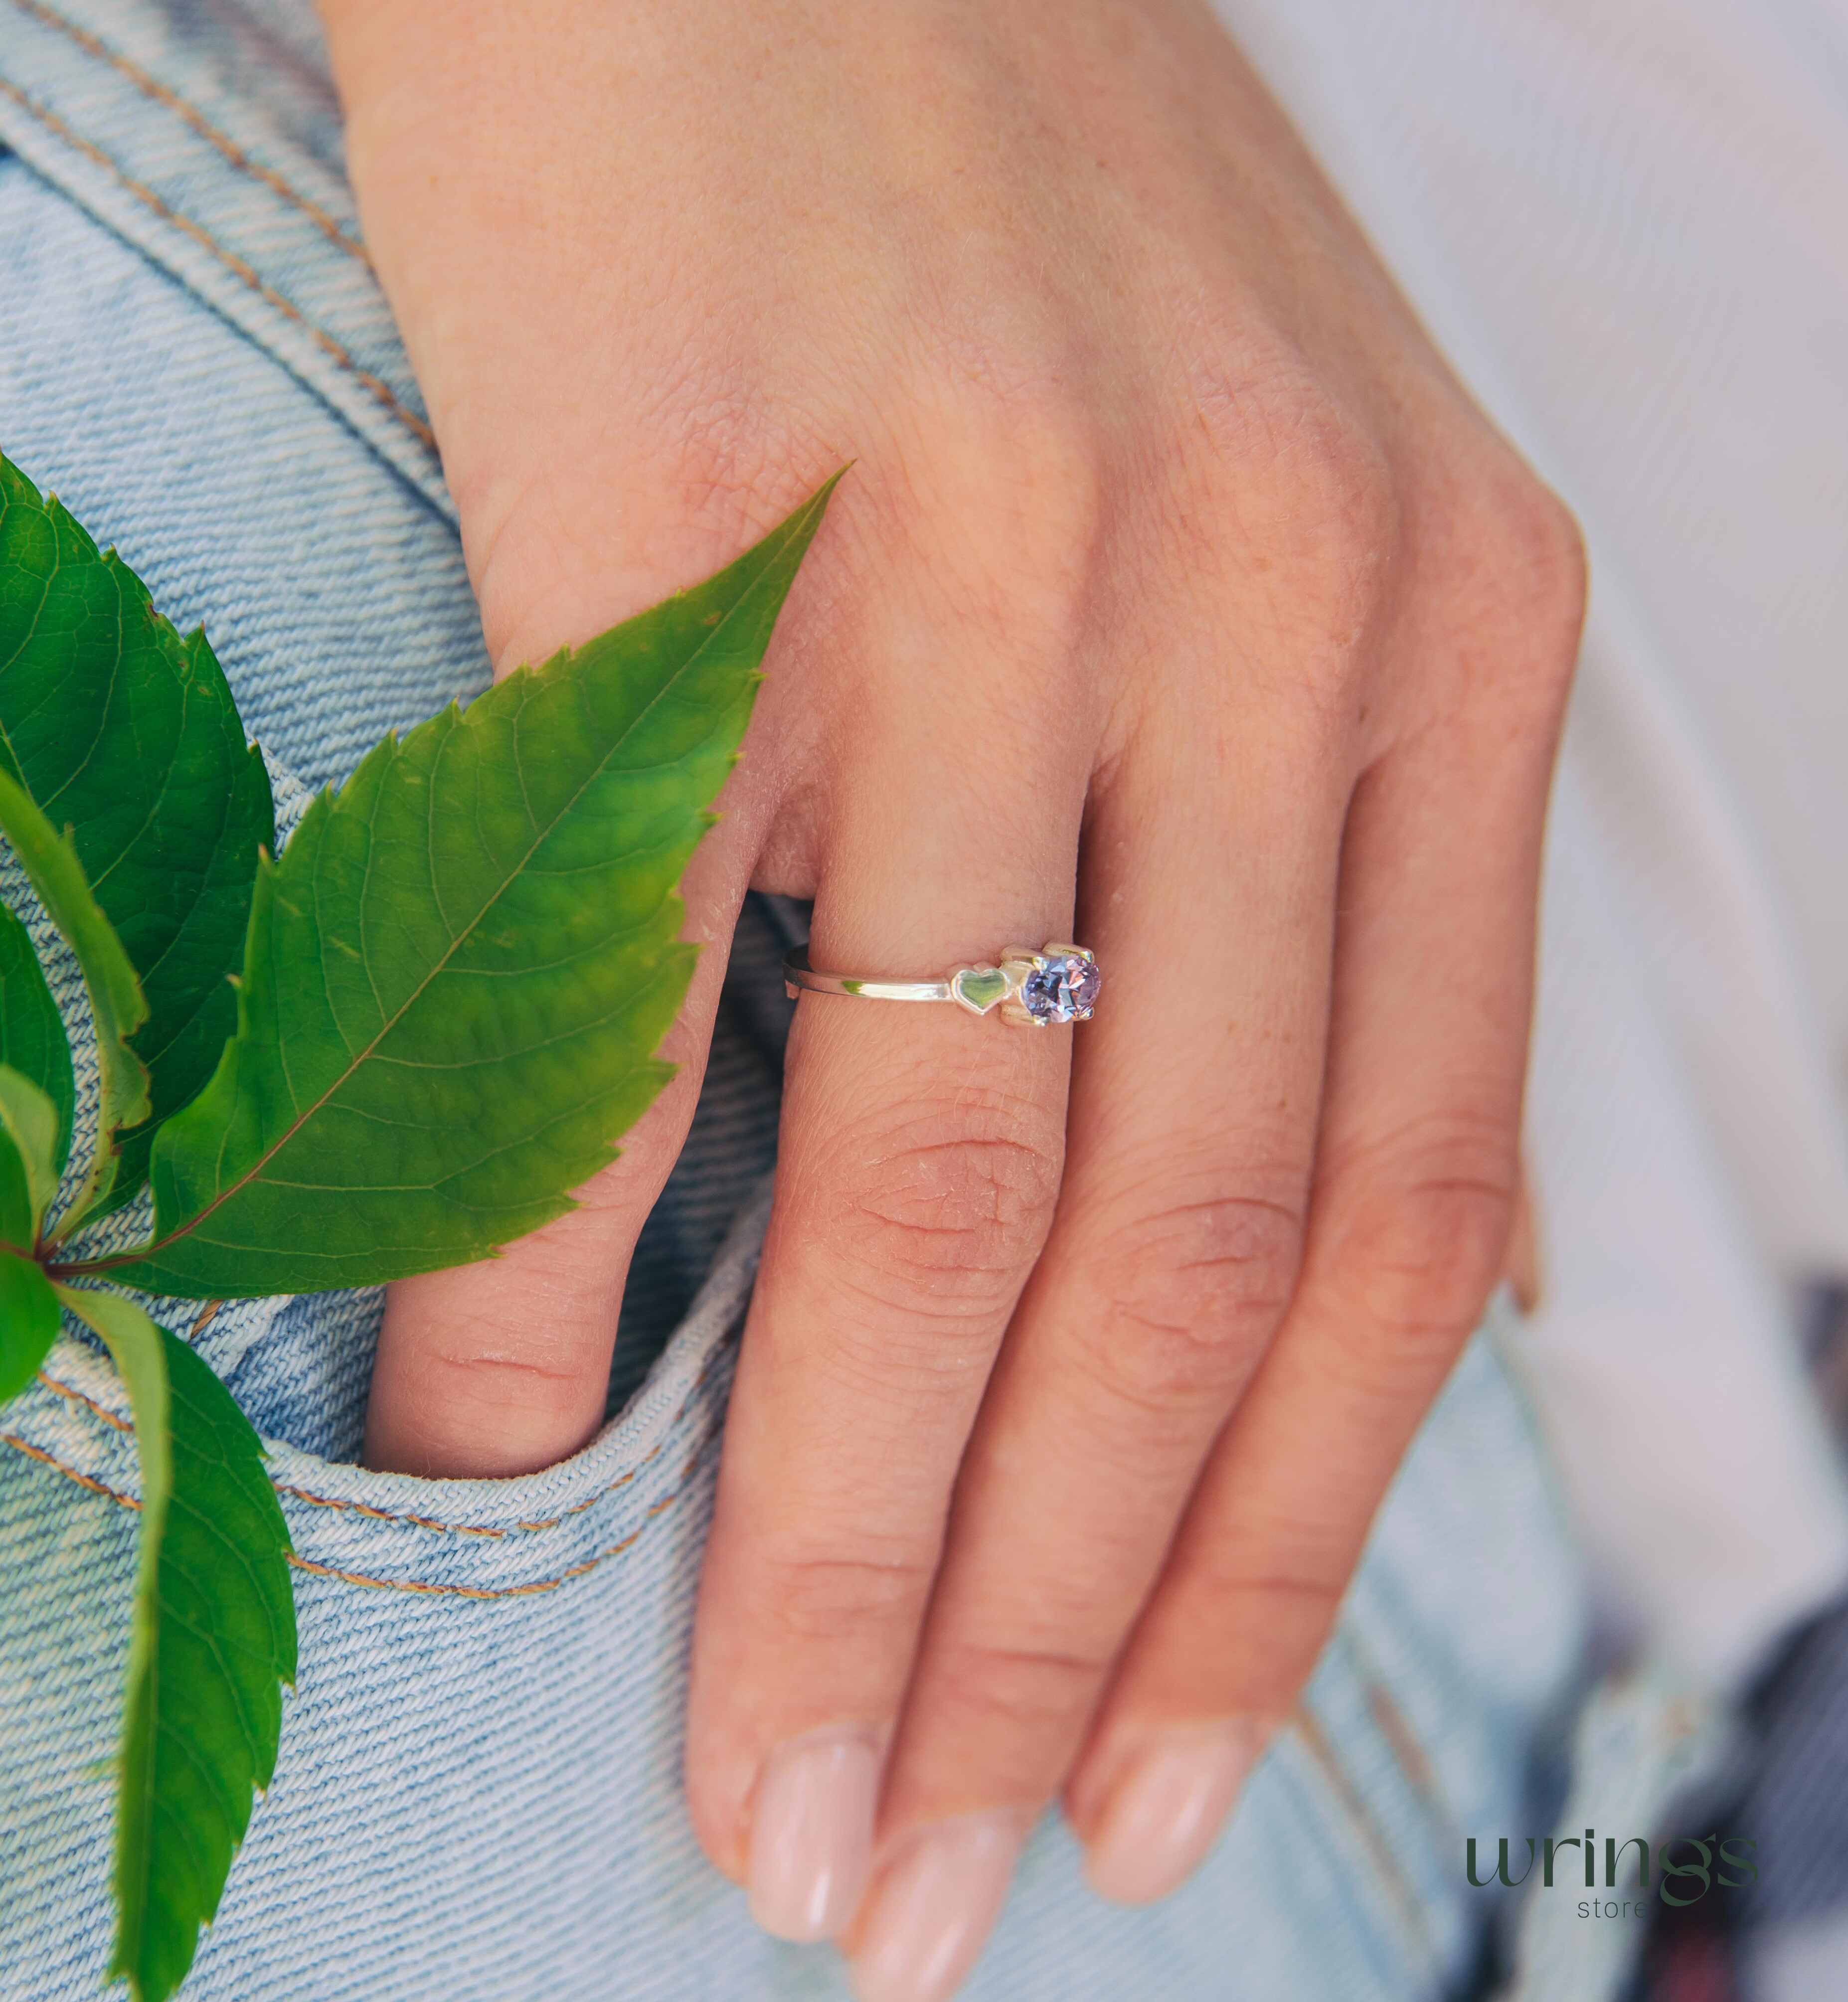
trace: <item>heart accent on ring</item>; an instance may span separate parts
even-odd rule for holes
[[[979,1014],[985,1014],[1006,999],[1013,987],[1012,978],[1007,972],[992,966],[964,967],[955,974],[951,984],[954,999]]]

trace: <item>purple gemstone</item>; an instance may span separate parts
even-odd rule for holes
[[[1088,1018],[1092,1013],[1100,986],[1100,976],[1095,961],[1084,954],[1073,954],[1055,957],[1027,975],[1021,986],[1021,1003],[1036,1021],[1043,1024],[1062,1023]]]

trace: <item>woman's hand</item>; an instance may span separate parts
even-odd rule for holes
[[[400,1285],[389,1308],[368,1432],[375,1463],[446,1474],[511,1474],[579,1447],[598,1424],[626,1261],[691,1116],[733,918],[748,884],[814,897],[816,964],[919,975],[1066,936],[1096,950],[1105,979],[1094,1023],[1040,1033],[943,1010],[807,1000],[790,1042],[777,1205],[744,1339],[699,1613],[686,1779],[700,1840],[783,1937],[847,1936],[870,1998],[945,1995],[980,1948],[1024,1830],[1061,1789],[1104,1893],[1157,1897],[1190,1870],[1314,1660],[1384,1487],[1496,1279],[1512,1216],[1542,814],[1582,608],[1573,525],[1457,388],[1282,120],[1203,8],[1187,0],[531,1],[460,10],[434,0],[326,0],[365,229],[432,410],[496,662],[538,659],[718,567],[846,459],[855,461],[790,604],[744,759],[686,884],[693,932],[710,942],[673,1046],[681,1076],[577,1212],[487,1265]]]

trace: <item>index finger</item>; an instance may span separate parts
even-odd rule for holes
[[[579,1206],[486,1261],[401,1281],[389,1289],[367,1415],[364,1451],[368,1466],[426,1475],[493,1479],[536,1471],[580,1449],[602,1423],[623,1289],[637,1236],[678,1155],[696,1105],[748,867],[741,837],[713,838],[697,852],[682,881],[693,933],[704,944],[683,1009],[659,1052],[676,1073],[622,1142],[619,1156],[577,1194]]]

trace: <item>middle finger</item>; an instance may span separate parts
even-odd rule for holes
[[[1275,745],[1267,762],[1247,728],[1220,739],[1196,720],[1182,742],[1125,762],[1093,808],[1083,898],[1107,985],[1076,1055],[1065,1176],[1052,1234],[1012,1325],[964,1462],[945,1555],[887,1782],[880,1847],[887,1864],[853,1940],[862,1993],[929,2002],[953,1989],[1000,1904],[1020,1837],[1067,1770],[1118,1651],[1152,1585],[1205,1455],[1290,1300],[1299,1255],[1323,1059],[1344,778],[1334,759]]]

